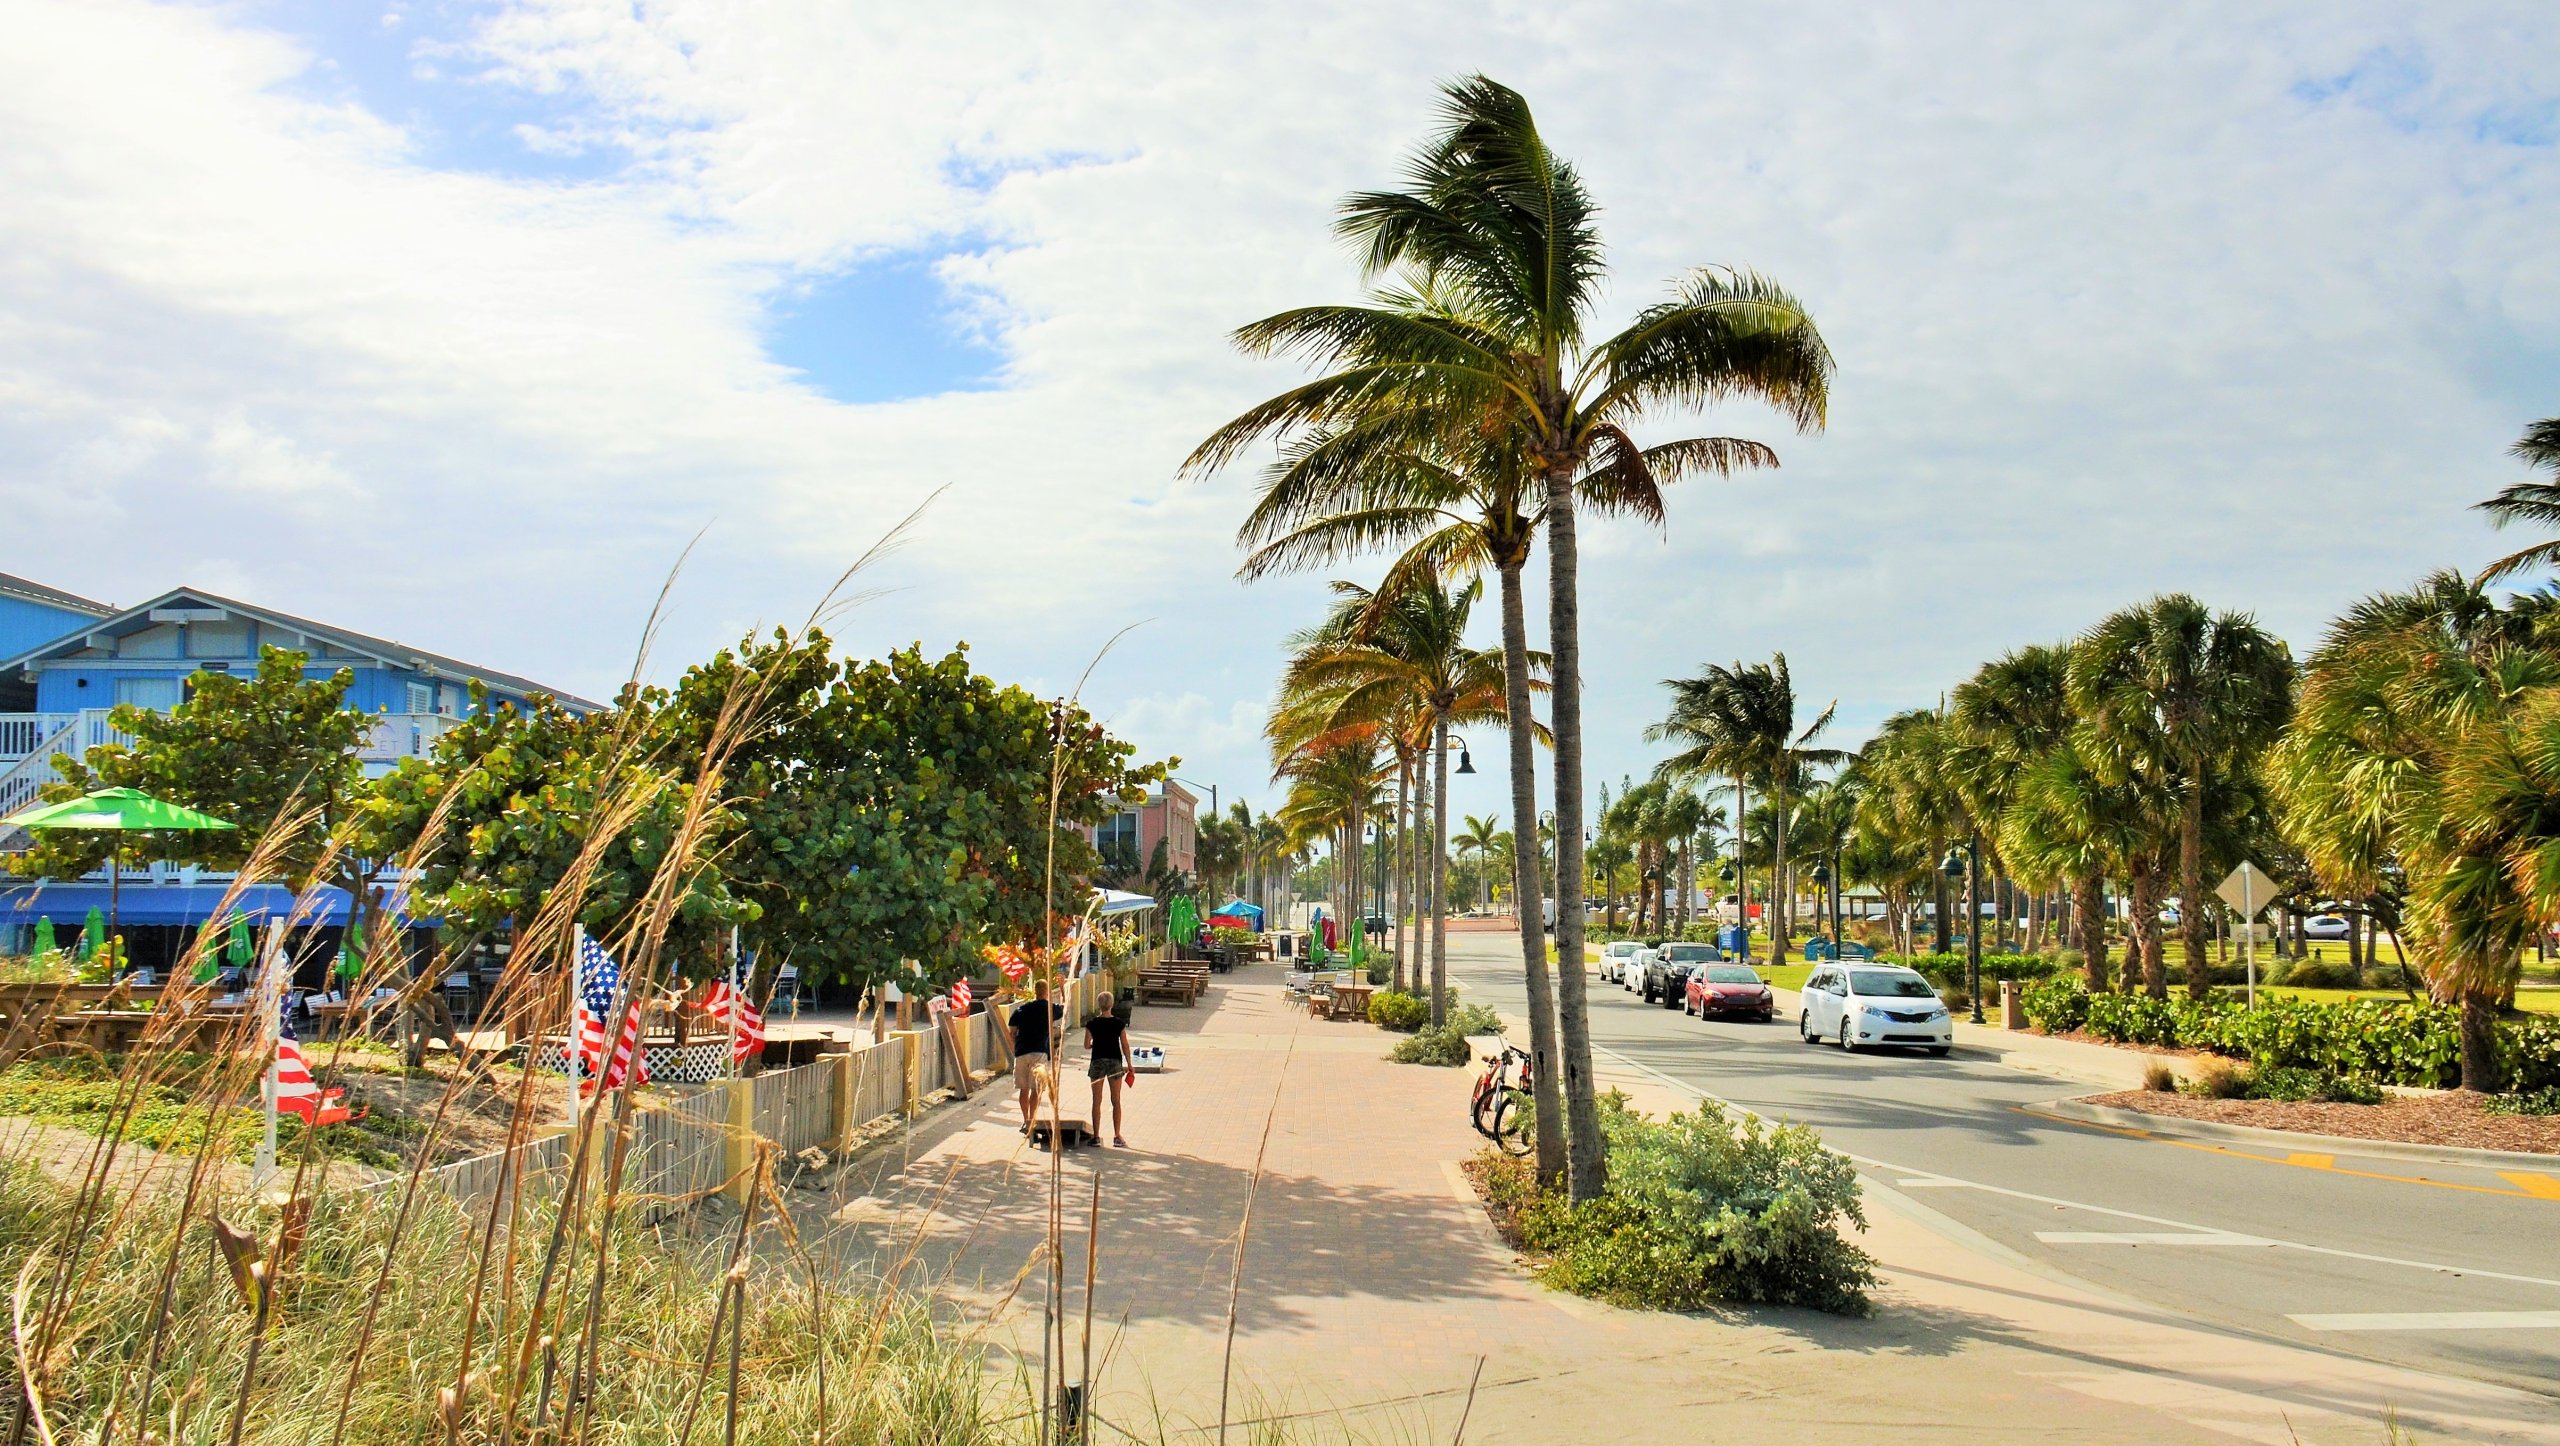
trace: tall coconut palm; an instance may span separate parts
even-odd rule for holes
[[[2152,997],[2166,997],[2166,973],[2159,947],[2158,897],[2167,859],[2176,846],[2178,811],[2176,799],[2149,775],[2104,771],[2089,760],[2100,747],[2077,728],[2020,773],[1998,825],[2002,851],[2031,878],[2067,881],[2073,892],[2087,982],[2093,991],[2109,986],[2104,883],[2111,876],[2127,879],[2135,913],[2129,921],[2127,982],[2138,961]]]
[[[2279,737],[2292,710],[2295,672],[2289,649],[2244,613],[2214,613],[2192,597],[2175,593],[2108,617],[2071,649],[2067,688],[2073,710],[2088,721],[2098,750],[2091,761],[2114,778],[2145,772],[2171,785],[2180,803],[2179,858],[2180,916],[2189,991],[2199,999],[2210,993],[2204,848],[2209,793],[2233,774],[2247,771]]]
[[[1429,572],[1406,572],[1396,593],[1372,592],[1349,583],[1336,583],[1337,610],[1347,621],[1338,637],[1294,657],[1282,683],[1284,693],[1329,697],[1337,724],[1367,718],[1391,724],[1402,756],[1418,762],[1434,776],[1424,778],[1425,808],[1432,821],[1431,858],[1446,856],[1447,743],[1452,725],[1508,723],[1508,682],[1502,653],[1469,645],[1466,637],[1473,609],[1483,593],[1480,580],[1452,588]],[[1431,935],[1430,968],[1433,1023],[1446,1021],[1446,911],[1435,893],[1428,902]],[[1543,666],[1543,655],[1531,654],[1531,669]]]
[[[1953,725],[1942,713],[1932,710],[1910,710],[1888,718],[1861,754],[1860,767],[1866,781],[1865,807],[1870,826],[1895,843],[1899,852],[1917,848],[1926,855],[1933,907],[1934,949],[1942,953],[1951,946],[1946,878],[1938,863],[1953,841],[1975,826],[1958,783],[1958,746]]]
[[[1967,741],[1959,763],[1959,785],[2005,878],[2025,872],[2004,848],[2001,826],[2023,774],[2062,743],[2074,721],[2067,694],[2069,646],[2029,645],[1987,664],[1954,690],[1951,715]],[[2089,896],[2102,892],[2102,879],[2089,879]],[[2033,875],[2030,883],[2074,882]]]
[[[2509,485],[2492,498],[2476,505],[2476,510],[2487,513],[2500,529],[2519,522],[2537,524],[2547,529],[2560,528],[2560,416],[2533,423],[2510,451],[2519,461],[2552,474],[2550,478],[2530,480]],[[2478,582],[2484,585],[2532,569],[2560,564],[2560,539],[2535,544],[2495,561],[2479,575]]]
[[[1338,230],[1361,246],[1367,274],[1403,280],[1369,305],[1300,308],[1242,328],[1236,339],[1250,352],[1306,356],[1328,371],[1221,427],[1191,458],[1192,467],[1216,467],[1265,434],[1287,435],[1394,413],[1418,424],[1424,436],[1483,435],[1512,451],[1525,473],[1543,486],[1551,555],[1550,632],[1556,656],[1556,808],[1559,819],[1558,947],[1568,963],[1558,987],[1575,1200],[1599,1194],[1607,1166],[1591,1079],[1581,948],[1582,749],[1579,663],[1577,502],[1659,520],[1662,484],[1683,472],[1765,465],[1774,459],[1761,444],[1713,436],[1641,449],[1625,428],[1648,410],[1688,410],[1740,396],[1766,401],[1803,430],[1821,425],[1832,361],[1805,309],[1781,288],[1745,271],[1699,270],[1617,335],[1595,340],[1586,332],[1604,270],[1593,205],[1576,170],[1548,149],[1523,98],[1480,75],[1445,87],[1440,132],[1411,162],[1403,189],[1357,194],[1344,203]]]
[[[2374,889],[2395,862],[2406,877],[2406,925],[2434,998],[2461,1009],[2461,1081],[2467,1089],[2494,1089],[2500,1076],[2494,1028],[2497,1001],[2538,926],[2553,912],[2551,841],[2560,831],[2546,756],[2560,708],[2560,658],[2547,643],[2550,601],[2525,597],[2503,607],[2474,584],[2445,572],[2409,592],[2369,597],[2336,621],[2307,665],[2299,711],[2268,767],[2287,827],[2328,887],[2351,893]]]
[[[1848,755],[1814,742],[1832,723],[1838,705],[1830,704],[1809,724],[1798,727],[1796,698],[1786,657],[1778,652],[1768,664],[1709,665],[1698,678],[1665,680],[1674,700],[1666,720],[1647,729],[1647,739],[1685,745],[1657,770],[1669,777],[1722,775],[1735,781],[1737,817],[1748,818],[1747,788],[1755,784],[1771,794],[1772,878],[1770,921],[1774,949],[1783,954],[1791,932],[1786,823],[1794,796],[1813,769],[1835,765]]]
[[[1463,826],[1454,833],[1451,844],[1459,857],[1473,856],[1477,860],[1476,873],[1479,890],[1479,911],[1489,913],[1491,908],[1490,881],[1500,862],[1499,840],[1502,835],[1499,825],[1499,815],[1463,816]]]

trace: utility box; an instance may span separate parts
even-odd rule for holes
[[[2001,980],[2001,1007],[2003,1028],[2013,1031],[2023,1031],[2029,1028],[2023,1002],[2023,992],[2017,980]]]

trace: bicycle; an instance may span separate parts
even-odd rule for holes
[[[1497,1055],[1489,1059],[1474,1088],[1470,1106],[1471,1122],[1477,1131],[1492,1140],[1504,1153],[1517,1157],[1528,1155],[1535,1146],[1528,1127],[1532,1089],[1531,1056],[1506,1041]],[[1518,1071],[1516,1082],[1511,1072],[1516,1064]]]

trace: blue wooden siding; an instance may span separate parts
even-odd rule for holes
[[[20,656],[96,621],[90,614],[12,596],[0,596],[0,658]]]

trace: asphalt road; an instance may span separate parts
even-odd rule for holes
[[[2360,1157],[2293,1156],[2134,1137],[2029,1113],[2036,1104],[2093,1092],[2088,1084],[2025,1072],[1962,1049],[1940,1060],[1918,1052],[1852,1053],[1801,1042],[1791,1015],[1769,1025],[1702,1022],[1602,983],[1590,975],[1594,1047],[1668,1082],[1774,1117],[1810,1124],[1870,1176],[2045,1268],[2147,1303],[2236,1328],[2413,1367],[2456,1373],[2560,1397],[2560,1197],[2560,1166],[2516,1180],[2494,1170]],[[1516,1016],[1526,1006],[1515,936],[1453,934],[1450,971],[1470,999]]]

